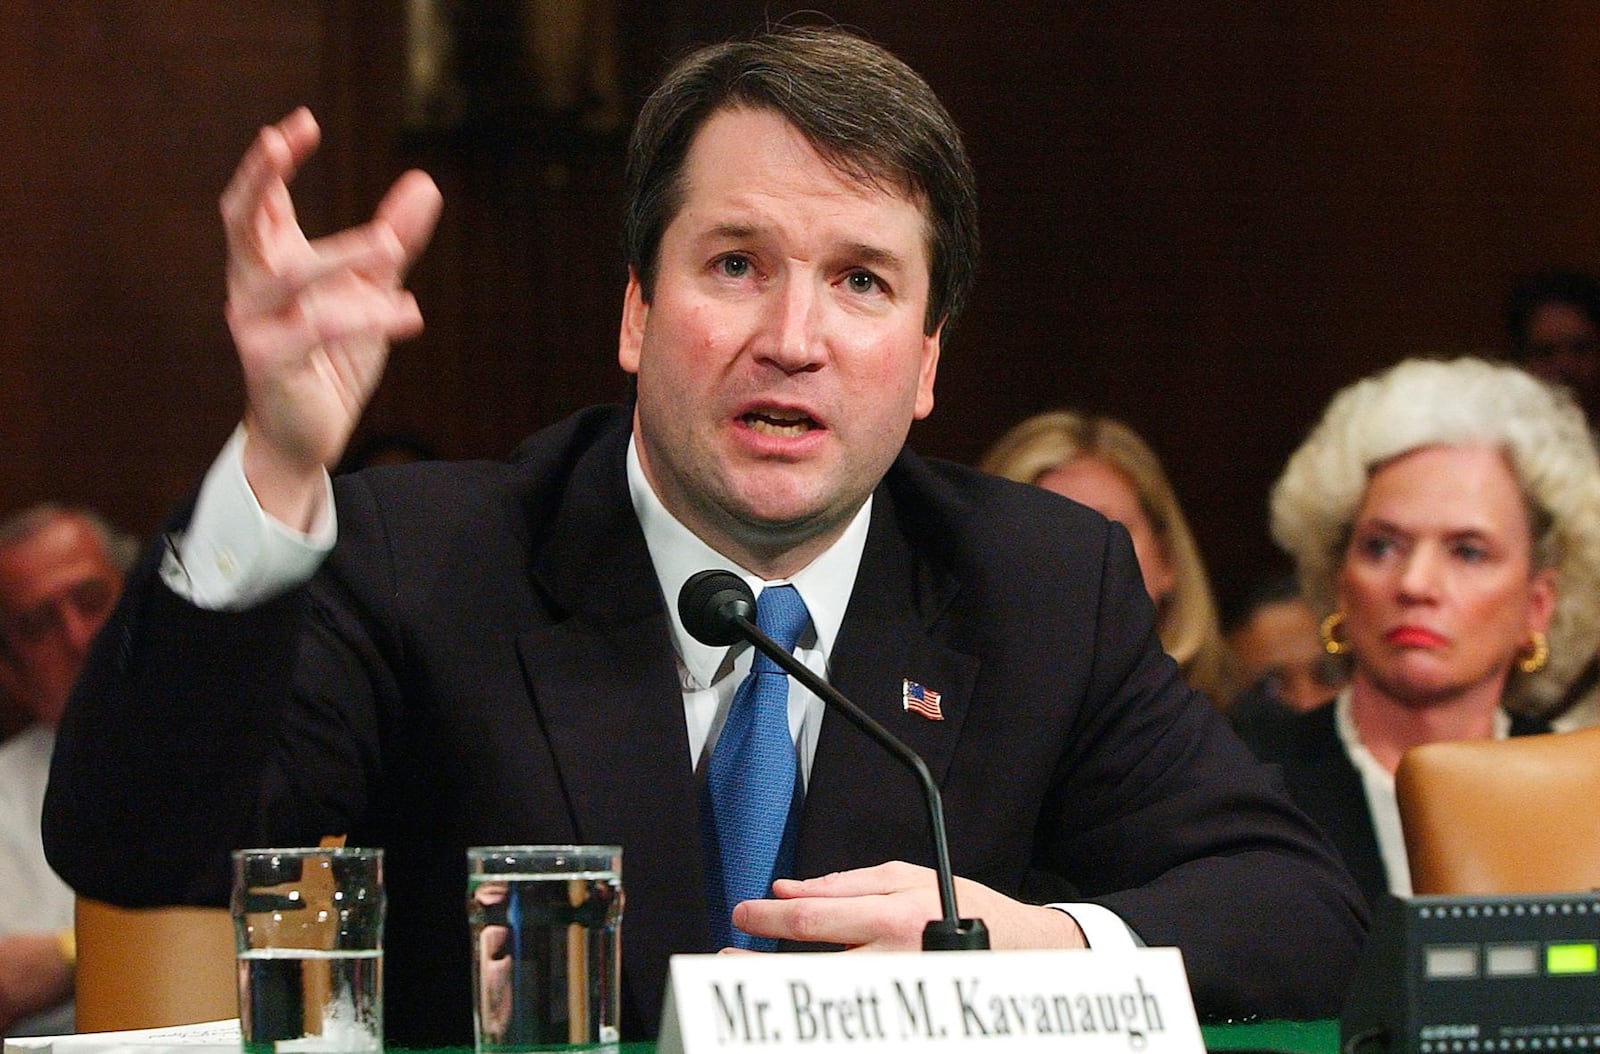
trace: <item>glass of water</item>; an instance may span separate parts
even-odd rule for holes
[[[233,860],[232,914],[236,938],[242,1042],[245,1054],[308,1052],[359,1054],[382,1051],[382,941],[385,910],[382,849],[367,848],[280,848],[235,850]]]
[[[616,1045],[620,1007],[620,929],[622,917],[621,848],[617,846],[499,846],[468,849],[467,912],[473,946],[473,988],[477,1054],[506,1054],[559,1047]]]

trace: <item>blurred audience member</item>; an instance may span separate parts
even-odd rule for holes
[[[341,474],[373,466],[406,464],[416,462],[436,460],[439,456],[432,444],[419,436],[408,432],[383,432],[370,435],[355,444],[340,461],[333,474]]]
[[[1595,411],[1600,410],[1600,280],[1581,272],[1569,270],[1546,270],[1527,275],[1516,283],[1507,298],[1506,323],[1514,356],[1528,371],[1545,380],[1570,387],[1593,424],[1600,423]]]
[[[1250,593],[1226,632],[1234,681],[1239,690],[1235,705],[1258,700],[1299,712],[1309,711],[1331,700],[1348,680],[1348,662],[1341,656],[1329,653],[1320,640],[1317,618],[1292,575],[1268,580]]]
[[[1394,795],[1393,772],[1406,749],[1434,740],[1495,738],[1544,730],[1539,701],[1554,699],[1593,653],[1600,628],[1600,468],[1584,419],[1568,395],[1511,366],[1463,358],[1450,362],[1411,360],[1340,391],[1306,442],[1291,458],[1271,497],[1274,538],[1292,555],[1328,647],[1352,660],[1352,681],[1332,704],[1253,731],[1252,744],[1263,757],[1281,764],[1292,795],[1329,832],[1369,899],[1410,893],[1409,873]],[[1535,716],[1514,716],[1501,705],[1516,698]]]
[[[1223,679],[1224,651],[1216,608],[1201,556],[1171,485],[1154,451],[1126,425],[1107,417],[1056,411],[1035,415],[1012,428],[990,450],[979,467],[995,475],[1037,485],[1073,499],[1124,525],[1131,535],[1147,591],[1157,610],[1158,632],[1165,650],[1177,661],[1187,682],[1222,705],[1228,698]]]
[[[32,715],[22,706],[0,692],[0,744],[32,723]]]
[[[10,1035],[63,1033],[72,1031],[73,894],[45,863],[40,832],[40,816],[56,727],[92,640],[116,602],[138,546],[89,512],[47,504],[33,507],[0,524],[0,689],[29,713],[32,723],[0,748],[0,1032]]]

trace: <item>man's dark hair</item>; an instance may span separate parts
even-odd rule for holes
[[[1244,626],[1261,608],[1303,599],[1303,593],[1295,576],[1291,573],[1263,578],[1254,582],[1235,599],[1224,607],[1222,614],[1222,625],[1224,632],[1230,634]]]
[[[1505,312],[1506,326],[1513,350],[1519,358],[1525,358],[1529,350],[1527,343],[1529,324],[1536,309],[1543,304],[1552,303],[1566,304],[1581,312],[1596,330],[1600,330],[1600,280],[1586,273],[1574,270],[1550,269],[1529,274],[1518,280],[1508,296]]]
[[[698,49],[676,65],[646,102],[634,126],[628,154],[628,201],[624,232],[626,261],[638,278],[645,302],[652,300],[661,238],[684,200],[683,165],[693,136],[716,111],[741,106],[775,111],[796,127],[825,159],[851,178],[889,187],[920,202],[928,219],[931,283],[924,332],[959,314],[974,281],[978,251],[976,183],[957,128],[931,89],[915,72],[881,47],[835,28],[801,27],[769,31],[749,40],[733,41]]]

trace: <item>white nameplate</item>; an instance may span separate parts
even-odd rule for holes
[[[1204,1054],[1204,1045],[1178,949],[1144,948],[1110,951],[1015,951],[859,954],[681,955],[672,957],[658,1048],[659,1054],[753,1051],[787,1052],[831,1048],[888,1052],[940,1050],[1069,1050],[1076,1054]]]

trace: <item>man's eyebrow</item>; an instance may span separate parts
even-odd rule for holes
[[[865,263],[890,269],[901,269],[905,267],[905,257],[898,253],[882,247],[863,243],[853,243],[848,246],[849,255]]]
[[[889,269],[903,269],[907,266],[905,256],[887,248],[862,242],[850,242],[841,247],[843,256],[867,265]],[[749,239],[758,236],[764,229],[755,224],[734,222],[726,222],[713,225],[703,235],[709,240],[727,240],[736,241]]]
[[[727,239],[745,239],[753,236],[758,232],[758,228],[752,224],[727,222],[716,224],[706,232],[708,237]]]

